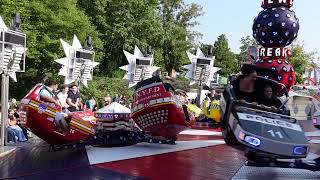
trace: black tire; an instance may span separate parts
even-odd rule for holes
[[[229,126],[227,126],[222,133],[224,139],[226,143],[226,144],[231,146],[234,145],[238,145],[240,144],[234,135],[234,134]]]

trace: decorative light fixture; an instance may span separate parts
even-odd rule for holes
[[[187,54],[191,64],[190,64],[183,66],[184,68],[188,70],[186,77],[190,79],[191,81],[190,85],[196,84],[198,81],[202,86],[202,84],[206,84],[209,88],[212,81],[217,81],[218,83],[217,77],[218,79],[217,73],[220,69],[221,68],[213,67],[214,63],[215,57],[211,55],[213,54],[212,49],[209,49],[208,56],[205,56],[203,52],[198,48],[195,56],[194,54],[193,54],[187,51]]]
[[[153,57],[151,48],[149,47],[147,51],[146,50],[146,55],[143,54],[137,46],[135,46],[134,54],[132,54],[124,50],[124,53],[127,59],[129,64],[124,66],[120,67],[120,69],[127,71],[127,72],[123,79],[125,79],[129,81],[129,87],[133,87],[134,86],[139,82],[143,80],[151,78],[154,72],[155,72],[160,68],[156,66],[153,66],[154,62],[154,58]]]
[[[2,107],[1,112],[2,116],[1,117],[1,135],[0,133],[1,141],[1,146],[4,146],[6,139],[6,124],[8,115],[9,83],[9,76],[16,82],[17,80],[16,76],[16,72],[25,72],[25,54],[27,50],[26,45],[26,34],[22,33],[20,28],[21,24],[21,19],[19,14],[15,13],[12,17],[12,21],[10,29],[7,27],[0,15],[0,74],[2,74],[1,100]]]
[[[70,84],[76,81],[81,83],[86,87],[88,86],[87,82],[88,80],[92,80],[93,72],[93,68],[99,64],[100,63],[94,62],[95,53],[92,46],[93,44],[91,37],[88,37],[85,42],[84,47],[83,49],[82,46],[75,34],[74,36],[72,46],[67,43],[61,39],[61,43],[63,47],[66,57],[56,60],[55,61],[60,64],[62,65],[62,66],[59,72],[59,75],[65,76],[65,84]]]

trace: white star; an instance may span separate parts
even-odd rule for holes
[[[0,17],[0,29],[3,29],[5,31],[8,29],[1,16]]]
[[[123,70],[127,71],[127,72],[123,78],[129,81],[129,87],[132,87],[136,85],[139,81],[147,79],[152,77],[152,74],[160,68],[160,67],[153,66],[154,59],[152,58],[154,57],[145,57],[138,47],[136,46],[135,45],[134,54],[132,54],[124,50],[124,53],[127,59],[128,63],[129,64],[121,67],[118,67]],[[146,73],[141,74],[142,77],[140,77],[140,68],[137,68],[136,61],[137,59],[142,60],[149,61],[150,63],[149,65],[145,65],[144,68],[145,68],[144,71]]]
[[[73,77],[72,73],[74,69],[73,63],[75,54],[74,54],[77,50],[81,50],[84,51],[81,44],[76,35],[74,35],[72,46],[68,44],[68,43],[61,39],[60,40],[64,50],[66,57],[59,59],[58,59],[54,61],[62,65],[58,75],[65,76],[65,84],[70,84],[75,81],[79,80],[86,88],[88,85],[87,81],[92,79],[92,77],[91,73],[87,73],[84,75],[83,73],[77,77]],[[84,72],[91,72],[95,66],[97,66],[99,63],[88,59],[77,67],[81,68],[77,70]]]
[[[2,67],[1,68],[6,69],[8,68],[2,66],[8,66],[9,63],[13,63],[7,73],[16,83],[17,81],[16,76],[16,72],[22,70],[20,66],[21,61],[24,61],[25,57],[25,53],[27,50],[28,49],[23,46],[17,44],[13,46],[9,46],[4,49],[3,50],[1,45],[0,50],[0,58],[4,58],[5,61],[6,59],[7,64],[1,64]],[[1,16],[0,17],[0,29],[1,33],[4,33],[8,31],[8,29],[3,20]],[[0,74],[4,72],[0,71]],[[13,31],[9,32],[12,33],[13,33]]]
[[[195,56],[194,54],[193,54],[187,51],[187,54],[191,64],[185,65],[182,67],[188,70],[187,74],[186,75],[187,78],[191,79],[190,85],[193,85],[197,83],[199,77],[194,77],[198,75],[195,75],[200,73],[198,72],[197,71],[197,60],[199,59],[210,60],[210,65],[206,65],[208,66],[204,73],[208,76],[207,77],[203,83],[210,87],[210,83],[214,80],[214,74],[220,70],[220,68],[214,67],[213,68],[215,57],[210,58],[206,57],[202,51],[198,48]]]

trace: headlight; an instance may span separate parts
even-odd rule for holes
[[[250,143],[248,144],[252,145],[256,147],[260,146],[261,142],[262,141],[258,138],[251,136],[246,136],[245,138],[245,142]]]
[[[307,154],[307,147],[305,146],[296,146],[295,148],[294,146],[293,153],[295,155],[303,155]]]

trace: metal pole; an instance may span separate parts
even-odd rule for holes
[[[197,98],[197,103],[198,107],[201,107],[201,100],[202,86],[202,81],[200,80],[199,84],[200,84],[198,89]]]
[[[1,105],[2,103],[1,110],[1,144],[2,148],[4,146],[7,139],[7,129],[8,111],[8,76],[4,73],[3,75],[2,73],[2,78],[1,95]]]
[[[7,74],[5,74],[6,81],[5,86],[6,91],[5,98],[6,102],[5,103],[6,107],[5,105],[6,109],[6,114],[5,114],[8,120],[8,109],[10,108],[9,105],[9,84],[10,80],[9,79],[9,75]],[[4,131],[5,133],[5,142],[8,142],[7,128],[6,127]]]
[[[204,71],[203,67],[201,70],[199,83],[199,87],[197,97],[197,103],[198,107],[201,107],[201,99],[202,87],[203,73],[204,75],[203,69]]]

